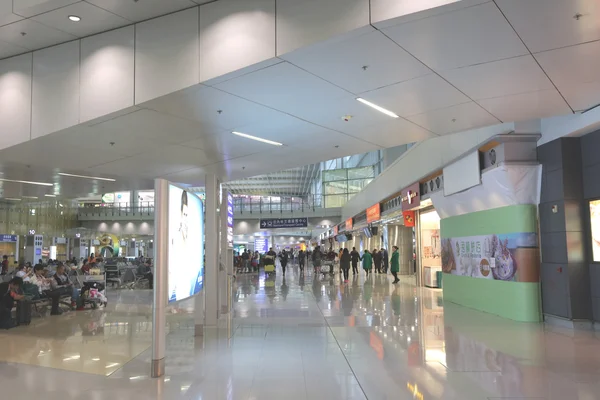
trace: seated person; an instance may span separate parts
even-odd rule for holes
[[[64,265],[61,262],[57,267],[56,272],[53,277],[56,283],[55,289],[63,292],[63,294],[71,295],[72,306],[75,307],[79,298],[80,293],[78,289],[73,286],[66,273]]]
[[[9,288],[7,292],[2,295],[0,302],[0,329],[9,329],[15,326],[15,324],[11,316],[11,311],[15,304],[15,301],[21,300],[25,297],[21,294],[20,294],[23,283],[22,279],[18,277],[14,277],[9,283]]]
[[[52,284],[53,280],[45,277],[45,270],[43,265],[37,264],[34,268],[34,273],[30,280],[31,283],[38,286],[39,292],[41,297],[45,297],[51,299],[51,315],[60,315],[63,313],[59,308],[59,301],[60,297],[63,293],[59,290],[52,290]]]

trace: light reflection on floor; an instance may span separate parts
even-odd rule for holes
[[[45,399],[287,399],[474,399],[600,399],[600,339],[596,333],[563,331],[536,324],[517,323],[442,302],[441,291],[415,288],[413,279],[406,277],[395,287],[386,276],[376,275],[367,280],[362,276],[352,277],[347,285],[341,284],[338,276],[314,279],[311,272],[301,277],[293,267],[284,279],[280,272],[273,280],[256,275],[240,275],[235,286],[230,340],[226,329],[208,330],[204,338],[195,339],[191,315],[181,312],[169,316],[167,375],[162,379],[152,380],[148,377],[150,356],[151,322],[150,292],[118,292],[107,311],[86,312],[35,321],[32,326],[0,333],[0,360],[19,364],[0,363],[0,387],[7,388],[7,398],[36,399],[43,393]]]

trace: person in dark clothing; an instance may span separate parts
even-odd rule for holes
[[[345,284],[346,283],[348,282],[348,278],[351,261],[351,257],[349,253],[347,248],[344,248],[340,259],[340,269],[341,267],[343,274]]]
[[[1,264],[1,268],[0,275],[6,275],[8,272],[8,267],[9,265],[8,260],[8,256],[4,254],[3,259]]]
[[[312,253],[312,262],[314,269],[315,275],[320,270],[323,254],[321,253],[320,246],[316,246],[313,252]]]
[[[19,277],[14,277],[9,283],[9,287],[7,292],[0,294],[2,296],[0,302],[0,329],[10,329],[16,325],[14,321],[12,320],[11,311],[15,305],[15,301],[18,301],[24,299],[24,295],[21,294],[21,290],[23,285],[23,280]]]
[[[381,274],[382,258],[381,252],[378,252],[377,249],[374,249],[372,253],[373,261],[375,268],[376,273]]]
[[[281,255],[279,256],[283,274],[285,277],[286,271],[286,269],[288,261],[288,255],[286,250],[282,251]]]
[[[359,274],[358,273],[358,263],[360,260],[360,254],[357,252],[355,247],[354,246],[351,252],[350,252],[352,267],[353,275]]]
[[[389,266],[389,255],[387,250],[383,248],[382,248],[380,252],[382,255],[383,264],[382,262],[383,273],[386,274],[387,274]]]
[[[300,250],[298,254],[298,259],[299,263],[300,273],[303,273],[304,271],[305,262],[306,258],[306,253],[302,250]]]
[[[250,256],[248,251],[246,250],[242,253],[242,257],[241,255],[243,265],[242,266],[243,270],[241,271],[245,272],[249,272],[249,264]]]

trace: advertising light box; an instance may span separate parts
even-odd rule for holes
[[[203,204],[199,197],[192,193],[173,185],[169,185],[168,218],[168,236],[169,240],[168,257],[168,303],[174,303],[189,298],[199,293],[203,289],[204,267],[204,215]]]

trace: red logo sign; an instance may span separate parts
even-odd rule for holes
[[[353,218],[350,218],[346,220],[345,226],[345,230],[347,231],[351,231],[353,228]]]
[[[404,226],[409,227],[415,227],[415,212],[413,211],[403,211]]]
[[[368,223],[374,222],[379,220],[380,218],[380,205],[378,202],[377,204],[371,207],[370,207],[366,210],[367,222]]]

